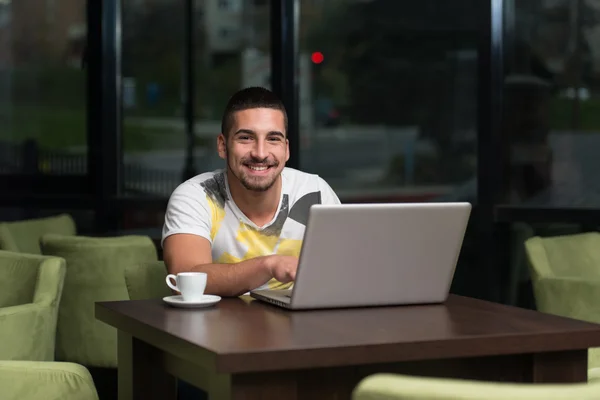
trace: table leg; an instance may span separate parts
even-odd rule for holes
[[[176,379],[163,370],[163,353],[159,350],[148,344],[130,336],[126,333],[119,331],[118,338],[118,392],[119,400],[149,400],[153,399],[176,400]]]

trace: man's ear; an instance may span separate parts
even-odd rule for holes
[[[219,157],[223,159],[226,159],[227,155],[227,139],[224,134],[220,133],[217,139],[217,146]]]
[[[286,162],[288,161],[290,157],[289,145],[289,141],[286,137]]]

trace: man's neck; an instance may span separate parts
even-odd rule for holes
[[[231,172],[227,169],[227,178],[232,199],[239,209],[253,222],[258,226],[263,226],[270,222],[277,213],[281,195],[282,185],[282,179],[281,174],[271,188],[265,191],[259,192],[246,189]]]

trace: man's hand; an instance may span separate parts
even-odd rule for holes
[[[269,269],[272,277],[278,281],[282,283],[286,283],[294,281],[296,277],[296,273],[299,261],[297,257],[291,256],[274,255],[270,257],[269,264]]]
[[[282,283],[287,283],[295,280],[298,263],[298,258],[291,256],[273,255],[263,256],[233,264],[216,264],[212,262],[211,245],[207,239],[191,234],[174,234],[164,240],[164,259],[170,273],[174,274],[191,271],[208,273],[208,278],[205,293],[223,296],[237,296],[261,286],[273,278]]]

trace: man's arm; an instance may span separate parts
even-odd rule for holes
[[[274,277],[283,283],[295,280],[297,262],[290,258],[276,255],[259,257],[253,259],[231,264],[216,264],[212,262],[211,245],[207,239],[193,234],[175,234],[166,238],[163,247],[164,260],[170,273],[175,274],[182,272],[204,272],[208,274],[206,293],[224,296],[238,296],[262,285]]]

